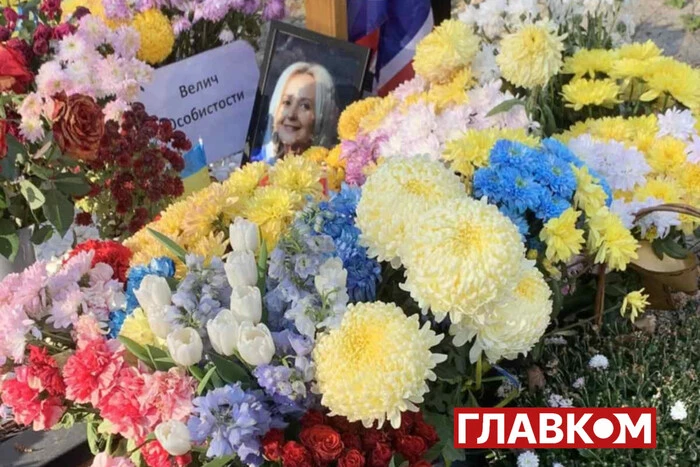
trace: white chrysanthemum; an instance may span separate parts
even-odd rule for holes
[[[439,129],[437,123],[437,117],[434,105],[424,102],[419,102],[410,106],[403,112],[396,111],[389,114],[382,125],[382,130],[388,134],[388,138],[380,144],[380,153],[383,158],[400,158],[413,157],[419,155],[427,155],[438,161],[441,151],[440,141],[438,135]]]
[[[534,452],[530,451],[525,451],[518,456],[517,461],[517,467],[539,467],[539,458]]]
[[[583,377],[579,377],[572,383],[572,387],[575,389],[580,389],[584,387],[585,385],[585,378]]]
[[[24,119],[37,119],[41,116],[43,107],[43,100],[38,93],[30,93],[25,96],[18,110],[20,115]]]
[[[316,378],[323,405],[330,409],[331,415],[345,416],[350,421],[361,421],[367,428],[378,420],[380,426],[388,419],[394,428],[400,427],[402,411],[417,411],[428,388],[425,380],[436,380],[433,368],[447,358],[444,354],[432,354],[430,349],[441,341],[442,337],[431,330],[429,322],[420,327],[418,315],[406,316],[400,308],[393,304],[374,302],[349,306],[339,327],[320,337],[313,353],[313,358],[316,363]]]
[[[696,164],[700,164],[700,136],[693,134],[691,142],[687,145],[686,149],[687,159],[688,162]]]
[[[686,406],[684,402],[679,400],[674,403],[670,410],[670,415],[673,420],[680,421],[687,419],[687,411]]]
[[[115,52],[123,58],[128,59],[132,59],[136,57],[141,45],[141,37],[137,30],[129,26],[121,26],[113,32],[113,38],[111,43],[114,44]]]
[[[129,109],[129,105],[125,101],[118,99],[108,102],[105,106],[103,110],[105,117],[105,121],[112,120],[119,122],[121,121],[121,117],[124,112]]]
[[[471,323],[482,320],[486,305],[501,295],[509,287],[513,286],[512,280],[517,274],[524,255],[524,249],[517,227],[494,206],[487,203],[484,198],[480,201],[465,196],[440,203],[423,216],[415,215],[410,219],[415,228],[405,240],[399,253],[406,268],[406,282],[403,286],[423,308],[428,308],[441,320],[449,313],[453,323],[461,323],[465,318]]]
[[[551,291],[540,271],[535,266],[534,261],[522,259],[519,269],[519,274],[515,277],[510,276],[507,272],[503,273],[510,279],[512,289],[489,305],[484,322],[471,324],[468,322],[451,325],[450,333],[455,335],[454,343],[459,346],[475,335],[476,339],[470,350],[470,361],[475,362],[483,351],[489,362],[494,363],[503,358],[514,359],[520,354],[526,355],[529,351],[541,338],[549,323],[552,310]]]
[[[28,142],[34,143],[42,139],[44,136],[45,130],[44,132],[43,122],[41,118],[27,118],[22,120],[19,127],[20,133]]]
[[[636,223],[634,222],[636,213],[643,209],[664,204],[664,201],[657,198],[649,197],[642,201],[632,201],[628,202],[622,199],[617,199],[612,202],[610,207],[610,211],[618,215],[627,229],[631,229],[637,226],[641,228],[642,236],[646,238],[647,232],[654,228],[655,233],[654,238],[664,238],[670,231],[672,227],[681,225],[681,219],[677,213],[669,212],[654,212],[643,217]]]
[[[588,364],[590,368],[595,369],[599,369],[604,370],[609,367],[609,362],[608,358],[600,354],[596,354],[590,359]]]
[[[480,50],[477,54],[472,65],[472,70],[479,83],[484,84],[500,78],[500,70],[495,59],[497,50],[494,45],[486,43],[482,43]]]
[[[695,132],[695,125],[696,121],[690,110],[680,110],[673,108],[668,110],[663,114],[657,115],[659,129],[656,137],[661,137],[667,135],[683,140],[690,138]]]
[[[399,256],[399,247],[404,243],[408,227],[416,224],[416,218],[433,207],[453,198],[464,195],[464,187],[459,178],[441,163],[422,156],[408,159],[390,159],[384,163],[369,177],[363,186],[362,195],[357,207],[357,225],[361,231],[361,243],[368,247],[368,254],[372,257],[377,257],[382,261],[390,261]]]
[[[58,44],[58,58],[62,61],[68,61],[81,60],[88,49],[88,45],[83,38],[77,35],[66,35]]]

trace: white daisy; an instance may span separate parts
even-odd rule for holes
[[[525,451],[518,456],[517,461],[517,467],[539,467],[539,458],[534,452],[530,451]]]
[[[29,142],[34,143],[40,140],[44,137],[45,131],[44,133],[43,121],[39,118],[27,118],[22,120],[19,127],[21,135]]]
[[[663,114],[658,114],[658,122],[659,130],[657,134],[658,137],[669,135],[680,139],[685,140],[695,133],[694,126],[696,122],[692,114],[689,110],[680,110],[673,108],[668,110]]]
[[[670,415],[673,420],[680,421],[687,419],[687,411],[686,406],[684,402],[679,400],[671,407],[670,411]]]

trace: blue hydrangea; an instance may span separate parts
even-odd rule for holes
[[[166,278],[173,277],[175,273],[175,264],[170,258],[164,257],[159,257],[151,260],[148,266],[135,266],[129,269],[126,287],[126,304],[125,309],[127,315],[131,314],[139,305],[138,301],[133,291],[138,289],[144,277],[148,275],[155,275]]]
[[[239,382],[209,391],[206,395],[193,399],[193,411],[187,423],[192,441],[198,444],[210,442],[205,456],[212,458],[236,455],[244,465],[260,466],[264,461],[261,452],[261,439],[271,428],[284,428],[285,424],[278,416],[274,415],[262,391],[243,390]]]
[[[120,331],[127,316],[126,310],[119,309],[109,312],[109,320],[108,325],[109,327],[108,338],[114,339],[118,336]]]

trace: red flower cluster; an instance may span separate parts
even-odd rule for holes
[[[178,173],[184,169],[183,153],[191,149],[191,144],[182,131],[173,131],[171,121],[146,114],[143,104],[135,103],[129,111],[124,112],[120,124],[112,120],[106,123],[97,158],[87,164],[95,179],[89,198],[94,198],[99,206],[100,225],[109,227],[112,231],[103,233],[112,237],[119,237],[128,232],[133,233],[140,229],[174,198],[182,195],[184,188]]]
[[[146,463],[149,467],[184,467],[189,466],[192,461],[192,457],[190,453],[176,457],[172,456],[165,450],[160,442],[156,440],[153,440],[145,444],[140,451]]]
[[[26,425],[33,424],[34,430],[47,430],[57,423],[65,411],[62,401],[65,395],[66,389],[57,364],[54,358],[49,355],[46,349],[33,346],[29,346],[29,364],[15,369],[15,378],[6,381],[2,384],[1,393],[2,402],[13,409],[14,418],[18,423]]]
[[[426,467],[431,465],[421,457],[439,440],[435,429],[424,421],[421,413],[405,412],[402,416],[402,423],[398,431],[385,425],[382,429],[365,428],[359,423],[350,423],[343,417],[328,417],[317,411],[309,411],[301,418],[302,430],[299,435],[299,441],[285,441],[284,434],[281,430],[270,430],[262,440],[263,454],[266,459],[275,462],[282,462],[283,467],[306,467],[327,466],[335,462],[338,467],[387,467],[395,453],[398,453],[408,461],[412,467]]]
[[[92,263],[92,268],[98,263],[104,263],[113,268],[113,278],[125,284],[130,262],[133,253],[130,249],[118,242],[112,241],[88,240],[77,245],[70,253],[66,261],[83,251],[95,251]]]

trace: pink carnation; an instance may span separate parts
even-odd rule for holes
[[[98,339],[90,342],[68,359],[64,367],[63,372],[66,385],[66,398],[79,403],[89,403],[97,407],[99,402],[111,392],[117,382],[117,377],[121,369],[125,366],[124,355],[124,350],[119,341]]]
[[[130,459],[123,457],[110,457],[106,452],[102,452],[95,456],[91,467],[134,467],[134,465]]]
[[[192,399],[194,395],[194,380],[190,377],[180,368],[172,368],[168,372],[158,371],[143,376],[145,382],[144,390],[139,399],[142,406],[149,412],[151,407],[156,409],[158,417],[154,424],[173,419],[185,422],[189,416],[192,409]]]
[[[108,396],[102,399],[97,407],[102,417],[111,423],[113,433],[118,433],[126,438],[141,442],[154,430],[159,417],[155,406],[144,406],[139,402],[142,398],[146,389],[143,374],[133,367],[125,367],[120,371],[117,382]]]
[[[15,369],[15,378],[2,382],[2,402],[12,408],[15,421],[23,425],[32,425],[35,431],[49,429],[59,421],[65,410],[60,396],[48,394],[43,385],[40,377],[33,374],[28,366],[20,366]]]
[[[102,339],[106,333],[102,329],[99,322],[95,318],[94,316],[88,315],[81,315],[74,326],[74,337],[77,343],[78,349],[82,349],[89,345],[92,341]]]

